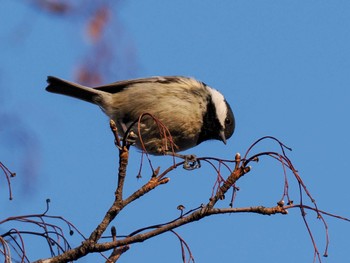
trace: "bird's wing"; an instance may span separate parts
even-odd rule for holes
[[[119,81],[108,84],[102,86],[94,87],[94,89],[114,94],[119,92],[131,85],[146,83],[144,84],[155,83],[163,83],[165,84],[179,81],[180,79],[185,77],[175,76],[153,76],[155,77],[133,79],[129,80]]]

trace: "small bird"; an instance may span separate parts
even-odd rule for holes
[[[116,123],[119,135],[124,137],[129,127],[138,135],[135,141],[136,147],[154,155],[168,154],[172,152],[179,152],[193,147],[204,141],[212,139],[219,140],[226,144],[226,140],[232,136],[235,126],[235,119],[230,106],[221,93],[203,83],[192,78],[179,76],[162,76],[121,81],[93,88],[88,87],[61,79],[50,76],[46,79],[49,84],[46,88],[47,91],[74,97],[98,105],[106,115]],[[145,113],[150,114],[162,123],[170,133],[172,140],[163,134],[156,121],[152,117],[145,115],[138,124],[139,117]],[[170,147],[173,143],[174,147]]]

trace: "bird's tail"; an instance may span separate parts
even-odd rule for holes
[[[96,90],[85,86],[74,83],[51,76],[48,76],[47,81],[49,85],[46,88],[47,91],[60,94],[69,96],[86,101],[91,103],[95,103],[96,101],[96,96],[102,95],[103,91]]]

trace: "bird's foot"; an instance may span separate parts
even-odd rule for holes
[[[184,169],[189,170],[199,169],[201,166],[200,159],[199,161],[195,155],[185,155],[184,157],[185,163],[184,161],[183,167]]]
[[[125,140],[126,145],[130,146],[131,145],[135,145],[136,141],[138,137],[133,131],[130,131],[123,140]]]
[[[201,166],[200,160],[197,159],[196,155],[191,154],[187,155],[184,155],[176,153],[168,153],[168,154],[173,156],[178,157],[184,160],[183,168],[187,170],[192,170],[200,168]]]

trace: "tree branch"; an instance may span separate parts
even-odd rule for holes
[[[254,213],[263,215],[288,214],[288,209],[295,208],[299,208],[302,212],[302,216],[308,229],[310,237],[312,238],[315,252],[318,257],[318,261],[321,262],[316,244],[314,240],[310,229],[305,217],[304,209],[308,209],[314,211],[324,222],[326,228],[327,246],[328,244],[328,229],[322,215],[327,215],[350,221],[349,219],[338,216],[319,210],[314,201],[291,162],[285,154],[284,148],[289,149],[283,144],[272,137],[265,137],[262,139],[275,139],[280,145],[282,153],[274,152],[262,152],[247,158],[247,154],[245,154],[243,160],[240,155],[236,153],[235,160],[228,161],[218,160],[219,165],[223,163],[230,173],[226,180],[221,174],[220,168],[216,168],[213,163],[209,162],[215,169],[218,175],[219,180],[217,181],[211,197],[207,203],[186,212],[182,211],[179,217],[168,222],[151,226],[147,226],[139,229],[120,239],[116,238],[116,230],[112,226],[112,240],[105,242],[99,242],[106,229],[124,207],[156,188],[158,186],[169,182],[169,178],[164,176],[182,164],[180,163],[175,163],[160,174],[160,168],[155,169],[149,181],[140,188],[125,199],[123,199],[123,189],[129,155],[128,146],[123,139],[123,146],[118,137],[116,128],[111,124],[112,130],[115,136],[115,142],[119,149],[119,157],[118,184],[115,194],[115,199],[112,205],[101,222],[88,238],[79,246],[54,257],[48,259],[35,261],[38,263],[47,263],[66,262],[76,260],[90,253],[111,251],[110,257],[106,258],[106,263],[116,262],[124,252],[128,250],[131,244],[136,243],[143,242],[151,238],[185,225],[202,219],[209,216],[222,214],[235,213]],[[284,192],[281,200],[273,207],[256,206],[240,208],[215,208],[216,204],[221,200],[225,199],[225,196],[230,189],[233,189],[233,199],[236,190],[235,183],[243,176],[251,170],[250,166],[247,166],[250,162],[258,160],[260,156],[269,156],[279,161],[282,165],[285,179]],[[292,172],[299,184],[300,196],[300,204],[294,204],[289,198],[286,167]],[[303,204],[302,197],[302,191],[303,189],[315,207],[311,207]],[[232,172],[225,162],[236,163]],[[181,241],[181,247],[184,243],[187,245],[181,237],[177,235]],[[253,146],[262,140],[260,138]],[[248,153],[252,148],[251,146],[246,153]],[[183,259],[184,257],[184,251],[182,246]],[[286,197],[287,205],[284,206]],[[189,252],[192,259],[193,259],[191,252]]]

